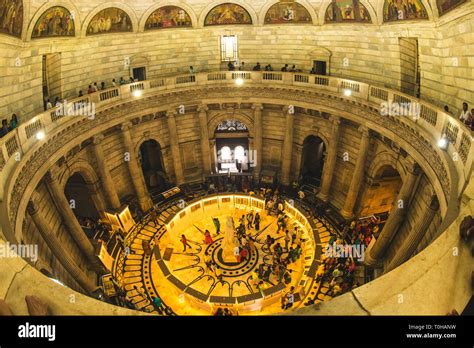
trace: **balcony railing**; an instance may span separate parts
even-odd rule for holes
[[[96,113],[106,109],[108,105],[115,104],[143,96],[156,94],[162,91],[200,86],[217,85],[233,85],[240,78],[245,85],[256,86],[260,85],[285,86],[312,88],[320,92],[336,95],[341,98],[369,105],[374,108],[381,110],[383,103],[403,103],[420,105],[419,117],[401,117],[396,120],[423,132],[426,141],[436,146],[439,139],[444,135],[450,140],[448,152],[453,155],[453,162],[460,177],[467,181],[470,174],[473,154],[472,143],[472,132],[462,122],[429,103],[394,90],[342,78],[299,73],[239,71],[228,72],[224,71],[216,71],[165,77],[118,86],[67,101],[65,106],[59,106],[39,114],[19,126],[0,140],[0,173],[2,177],[2,187],[5,182],[5,177],[15,161],[20,158],[40,141],[37,137],[39,131],[43,131],[46,135],[71,121],[71,114],[80,117],[90,117],[91,105]],[[0,199],[4,190],[0,187]],[[455,154],[459,157],[457,161]]]

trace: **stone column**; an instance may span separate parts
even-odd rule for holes
[[[368,129],[364,126],[359,127],[359,131],[362,135],[361,136],[361,141],[359,149],[358,157],[356,163],[350,185],[341,214],[345,219],[349,219],[353,217],[353,211],[363,178],[366,159],[368,150],[369,142],[370,138]]]
[[[32,199],[28,204],[27,210],[39,232],[51,251],[72,277],[79,283],[81,287],[89,293],[92,293],[97,287],[95,284],[74,261],[68,252],[64,247],[62,243],[56,236],[51,225],[49,220],[39,211],[38,206]]]
[[[332,123],[331,132],[331,136],[329,142],[323,170],[321,188],[319,196],[322,201],[327,202],[329,198],[329,194],[336,164],[337,160],[337,151],[338,145],[340,124],[341,122],[340,118],[335,116],[331,116],[330,119]]]
[[[263,140],[262,112],[263,108],[262,104],[255,103],[257,104],[253,104],[252,108],[254,111],[254,152],[252,156],[254,163],[250,165],[254,165],[254,172],[256,175],[257,180],[259,179],[261,170],[262,170]]]
[[[430,225],[435,215],[439,208],[439,203],[435,194],[430,199],[426,206],[424,211],[414,223],[412,229],[402,244],[397,250],[396,255],[385,269],[385,273],[397,267],[407,261],[415,251]]]
[[[290,185],[291,164],[292,156],[293,132],[293,127],[294,113],[291,113],[289,108],[285,107],[283,111],[286,115],[285,126],[285,135],[283,145],[282,153],[281,174],[281,180],[280,180],[283,185]]]
[[[107,161],[103,149],[101,142],[103,140],[104,136],[101,134],[93,137],[93,149],[97,164],[102,184],[105,194],[108,207],[113,210],[118,211],[121,206],[119,198],[117,193],[109,170],[107,166]]]
[[[207,115],[207,111],[208,109],[206,105],[200,105],[198,108],[198,114],[200,125],[200,133],[201,149],[203,165],[203,176],[210,174],[211,170],[211,159],[209,141],[209,137]]]
[[[211,161],[211,171],[212,173],[216,173],[218,172],[217,165],[216,143],[216,139],[210,139],[209,142],[209,146]]]
[[[173,110],[169,110],[166,115],[167,119],[168,128],[169,132],[170,146],[172,154],[176,180],[176,184],[179,185],[185,182],[182,163],[180,153],[178,138],[175,118],[176,112]]]
[[[131,135],[130,130],[133,125],[129,122],[125,122],[121,127],[125,149],[129,154],[127,163],[131,179],[138,201],[140,207],[143,212],[148,211],[153,205],[148,193],[143,176],[140,164],[135,153],[135,152]]]
[[[45,175],[45,183],[59,212],[62,217],[62,219],[72,237],[75,241],[82,252],[93,265],[97,263],[97,258],[95,254],[94,248],[84,232],[70,206],[70,204],[65,195],[63,190],[60,185],[58,179],[49,172]]]
[[[420,170],[416,163],[412,162],[400,189],[389,216],[377,240],[366,256],[365,261],[366,265],[375,266],[380,264],[382,259],[394,236],[403,223],[408,211],[410,199],[416,190],[416,185]]]

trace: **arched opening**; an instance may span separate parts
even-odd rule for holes
[[[217,161],[218,173],[240,173],[249,171],[250,167],[249,162],[249,146],[248,129],[244,124],[237,120],[226,120],[218,124],[215,131]]]
[[[311,136],[306,137],[303,143],[301,171],[301,177],[304,184],[310,185],[318,187],[320,186],[324,163],[325,144],[321,138],[313,135],[309,135]]]
[[[146,141],[141,144],[139,151],[141,161],[141,165],[144,177],[147,187],[150,192],[162,192],[167,188],[168,182],[164,167],[164,166],[160,143],[152,139]]]
[[[382,220],[385,215],[386,217],[392,208],[402,184],[402,180],[398,171],[390,165],[385,165],[379,168],[371,184],[367,189],[362,199],[361,206],[361,210],[358,215],[361,217],[365,217],[373,215],[381,216]]]
[[[95,231],[94,224],[99,220],[100,216],[99,212],[91,196],[90,188],[82,175],[78,172],[76,172],[68,179],[64,190],[70,206],[86,234],[89,238],[94,238]]]

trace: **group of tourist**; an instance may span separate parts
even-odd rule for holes
[[[132,76],[127,80],[120,76],[118,83],[115,78],[111,80],[111,82],[109,86],[106,85],[106,82],[102,81],[99,86],[97,82],[95,82],[89,85],[86,91],[87,94],[91,94],[108,89],[109,88],[117,87],[117,85],[122,85],[136,82]],[[48,97],[45,102],[45,109],[47,110],[60,105],[61,101],[59,97],[56,97],[53,103]],[[78,98],[83,97],[84,93],[83,90],[79,90],[78,94]]]
[[[7,119],[3,119],[1,122],[0,134],[0,138],[1,138],[8,134],[8,133],[18,127],[18,119],[16,114],[14,113],[9,121]]]
[[[227,65],[228,70],[231,71],[245,71],[247,70],[244,61],[239,64],[236,62],[229,61]],[[263,69],[259,61],[258,63],[257,61],[256,65],[253,66],[252,71],[274,71],[274,69],[271,64],[267,64]],[[288,64],[286,64],[281,67],[280,71],[285,72],[302,72],[296,68],[296,65],[292,65],[291,69]]]
[[[348,227],[347,232],[347,239],[350,240],[350,244],[355,245],[362,245],[362,244],[366,247],[368,246],[373,236],[378,236],[380,229],[381,220],[380,217],[374,216],[367,219],[361,220],[352,220]],[[329,243],[333,242],[332,238]]]
[[[214,316],[233,316],[233,315],[232,311],[227,308],[218,307],[214,314]]]

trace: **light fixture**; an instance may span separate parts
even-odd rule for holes
[[[43,140],[45,137],[45,132],[42,130],[41,130],[37,132],[36,135],[37,140]]]
[[[445,134],[444,133],[438,141],[438,147],[444,150],[447,148],[448,144],[449,143],[447,138]]]
[[[140,97],[142,95],[142,91],[140,90],[134,90],[136,91],[132,91],[134,92],[132,93],[134,97]]]
[[[240,86],[244,84],[244,80],[241,78],[237,78],[235,81],[236,85]]]
[[[352,94],[352,90],[348,89],[345,89],[343,93],[344,93],[345,96],[350,97]]]

